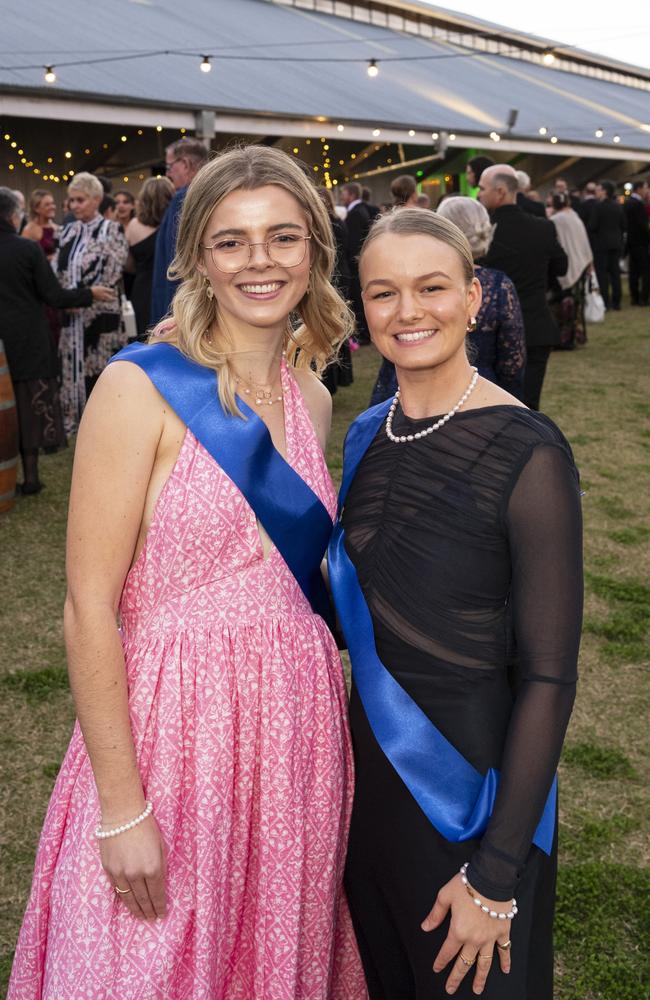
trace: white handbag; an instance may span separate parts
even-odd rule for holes
[[[592,324],[604,321],[606,311],[604,302],[597,281],[592,274],[589,279],[589,286],[586,292],[585,298],[584,315],[585,322]]]
[[[138,334],[136,318],[134,308],[131,302],[124,293],[120,295],[120,308],[123,328],[129,340],[133,340],[137,339]]]

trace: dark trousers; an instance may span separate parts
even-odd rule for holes
[[[650,247],[646,246],[629,247],[629,283],[631,303],[647,305],[650,298]]]
[[[618,250],[599,250],[594,252],[594,264],[600,289],[606,308],[620,309],[621,300],[621,280]],[[611,284],[611,298],[610,295],[610,282]]]
[[[540,398],[547,365],[551,350],[549,345],[527,346],[527,359],[524,377],[523,401],[530,409],[539,410]]]

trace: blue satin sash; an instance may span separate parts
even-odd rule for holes
[[[166,343],[152,344],[132,343],[114,356],[110,361],[128,361],[138,365],[147,375],[159,392],[244,496],[293,574],[316,614],[330,619],[330,604],[320,568],[332,530],[332,519],[320,499],[275,448],[266,424],[239,398],[239,407],[248,420],[224,412],[218,396],[216,375],[214,371],[187,358],[173,345]]]
[[[330,544],[328,559],[330,582],[338,614],[350,654],[353,678],[372,730],[382,750],[436,830],[450,842],[459,842],[482,836],[493,810],[499,783],[499,772],[492,768],[482,776],[442,734],[385,667],[377,655],[372,619],[353,565],[346,552],[341,513],[350,486],[360,462],[384,420],[391,402],[387,400],[364,413],[351,425],[344,447],[344,469],[339,501],[339,514]],[[555,827],[557,782],[555,778],[540,821],[532,841],[547,854],[551,854]]]

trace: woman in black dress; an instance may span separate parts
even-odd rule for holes
[[[126,269],[134,273],[129,296],[134,309],[139,340],[146,339],[150,316],[153,268],[157,234],[163,216],[174,194],[174,186],[167,177],[152,178],[145,181],[138,195],[136,215],[129,223],[126,230],[126,237],[129,244],[129,256]]]
[[[341,539],[371,616],[370,641],[359,651],[360,616],[347,620],[334,548],[329,568],[354,667],[351,712],[356,764],[356,790],[345,879],[372,1000],[416,1000],[482,994],[491,1000],[552,1000],[552,930],[557,851],[553,781],[574,698],[582,603],[581,519],[578,477],[568,444],[556,425],[471,369],[464,340],[480,307],[481,293],[467,240],[456,226],[432,213],[408,209],[380,219],[364,244],[360,265],[365,311],[374,344],[397,368],[399,395],[366,412],[354,423],[347,440]],[[497,794],[476,808],[457,767],[458,760],[486,787],[500,773]],[[446,836],[445,812],[456,815],[461,805],[483,820]],[[380,663],[370,680],[358,667],[371,645]],[[424,731],[441,739],[442,753],[427,756],[422,752]],[[419,718],[404,714],[404,698]],[[359,463],[354,474],[349,468],[353,451]],[[408,769],[418,773],[407,788]]]

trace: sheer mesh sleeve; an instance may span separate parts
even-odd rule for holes
[[[489,898],[506,900],[515,894],[559,759],[563,740],[574,701],[582,610],[582,568],[581,515],[577,473],[568,452],[562,445],[543,443],[531,449],[513,480],[514,485],[504,501],[503,517],[511,550],[512,576],[510,607],[517,657],[515,702],[508,728],[501,769],[501,781],[494,812],[478,851],[472,856],[468,878],[476,890]]]

